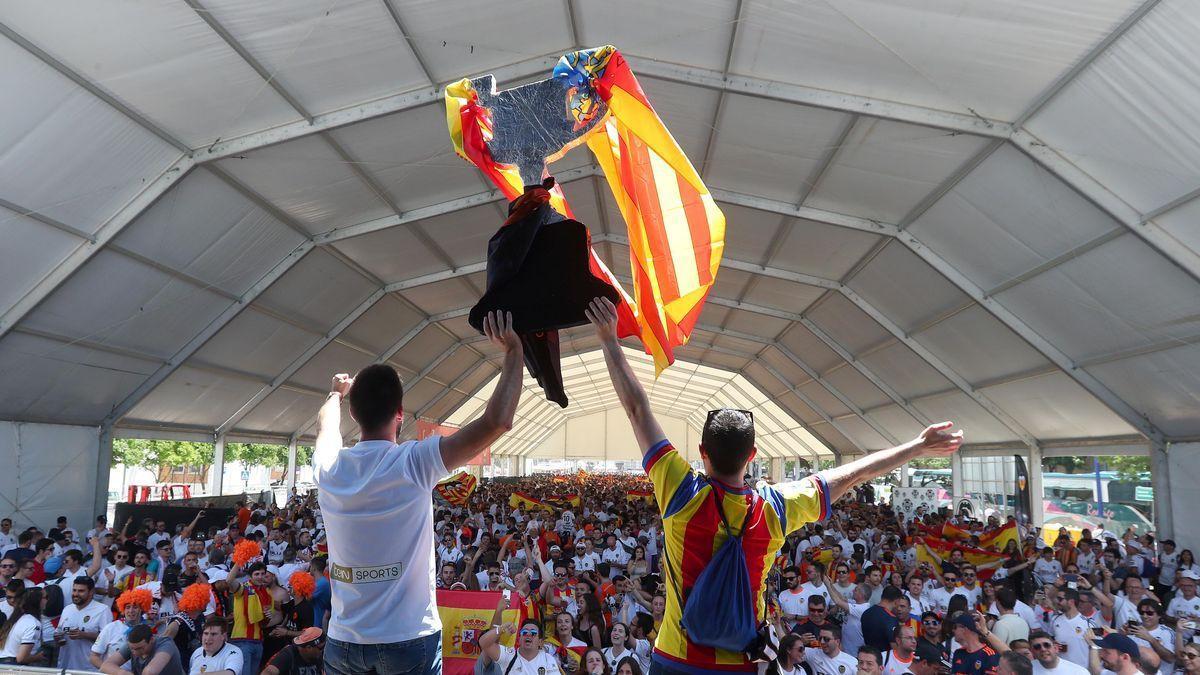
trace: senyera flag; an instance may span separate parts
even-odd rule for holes
[[[541,509],[545,507],[545,503],[523,492],[516,491],[509,497],[509,505],[513,508],[519,508],[527,510],[536,509]]]
[[[484,591],[453,591],[437,589],[437,605],[442,624],[442,648],[443,672],[449,675],[470,675],[480,652],[478,644],[478,637],[492,627],[496,609],[503,597],[502,592]],[[522,617],[520,607],[513,607],[511,599],[508,608],[503,611],[502,617],[503,623],[520,624]],[[515,643],[512,635],[501,635],[501,643],[511,647]]]
[[[440,481],[435,485],[434,490],[438,496],[451,505],[456,506],[464,506],[478,484],[476,477],[464,471],[459,472]]]
[[[1008,557],[996,551],[965,547],[955,542],[932,537],[921,537],[916,539],[917,557],[918,562],[926,562],[934,566],[940,574],[944,562],[949,560],[953,551],[958,550],[962,551],[964,560],[975,565],[979,581],[990,579],[997,569],[1001,568]]]
[[[617,326],[619,337],[638,336],[660,374],[674,359],[674,350],[688,341],[719,267],[724,247],[725,219],[699,175],[654,110],[622,55],[612,45],[565,54],[554,68],[554,77],[567,77],[575,92],[570,110],[578,123],[590,123],[599,110],[596,99],[607,104],[607,118],[584,137],[602,170],[628,228],[633,293],[631,297],[592,250],[588,264],[594,275],[609,282],[621,294]],[[448,86],[445,94],[449,132],[457,154],[474,163],[511,200],[523,193],[524,185],[515,166],[495,163],[487,146],[492,124],[468,78]],[[551,191],[551,206],[567,217],[574,217],[559,186]],[[548,160],[558,159],[569,147]]]

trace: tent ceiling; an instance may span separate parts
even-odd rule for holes
[[[0,131],[0,419],[115,425],[132,432],[284,439],[307,436],[329,372],[385,361],[402,371],[412,413],[444,420],[495,377],[495,356],[464,322],[483,285],[483,254],[502,207],[476,170],[450,153],[438,85],[487,71],[509,84],[545,75],[559,54],[576,46],[613,42],[626,53],[653,103],[714,192],[729,220],[726,262],[682,361],[655,384],[661,408],[678,414],[737,396],[671,385],[697,364],[744,377],[743,396],[759,390],[831,452],[852,453],[884,447],[933,419],[959,419],[975,443],[1018,445],[1141,435],[1155,441],[1199,437],[1200,240],[1194,227],[1200,172],[1194,76],[1161,64],[1193,62],[1200,32],[1200,8],[1186,1],[1080,0],[1046,4],[854,0],[793,4],[754,0],[588,3],[552,0],[491,3],[363,0],[242,3],[226,0],[142,4],[10,3],[0,9],[0,76],[10,96]],[[579,217],[591,226],[600,255],[620,274],[628,267],[623,224],[586,151],[578,148],[554,167]],[[571,376],[596,378],[585,362],[594,348],[584,330],[569,333]],[[574,380],[579,411],[614,404],[588,380]],[[527,443],[564,413],[530,408]]]

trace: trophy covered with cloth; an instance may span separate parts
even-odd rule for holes
[[[587,323],[584,310],[592,298],[605,296],[618,307],[618,332],[621,337],[638,336],[660,372],[673,361],[673,348],[686,343],[718,269],[724,242],[724,218],[702,181],[655,113],[622,56],[612,45],[564,55],[548,78],[499,92],[491,75],[463,80],[446,87],[448,128],[457,153],[475,164],[510,200],[507,219],[489,241],[486,292],[470,313],[469,323],[479,331],[488,311],[512,311],[515,331],[521,336],[526,366],[550,400],[565,408],[568,402],[562,383],[557,330]],[[547,165],[585,141],[597,158],[628,227],[634,295],[629,295],[592,249],[587,226],[574,219],[561,188],[547,172]]]

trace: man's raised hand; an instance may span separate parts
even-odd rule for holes
[[[485,335],[492,343],[501,347],[504,351],[509,352],[521,349],[520,339],[513,329],[513,320],[511,312],[491,311],[485,316],[483,329]]]
[[[616,341],[617,310],[609,299],[602,297],[598,297],[593,299],[585,310],[585,315],[595,328],[598,336],[603,341]]]
[[[963,440],[963,430],[951,431],[954,422],[947,421],[929,425],[919,436],[919,448],[924,455],[950,455],[961,447]]]
[[[345,373],[339,373],[332,376],[330,392],[339,394],[342,398],[347,395],[354,381],[350,375]]]

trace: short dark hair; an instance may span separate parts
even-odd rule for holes
[[[394,368],[385,364],[373,364],[362,369],[356,375],[348,396],[351,414],[364,431],[373,432],[382,429],[401,409],[403,398],[403,388],[398,374]]]
[[[1010,650],[1000,654],[1000,658],[1008,664],[1010,670],[1016,675],[1032,675],[1033,670],[1031,660],[1026,656],[1019,652]]]
[[[81,575],[73,578],[72,584],[75,585],[85,586],[89,590],[94,590],[95,586],[95,580],[86,575]]]
[[[228,635],[230,629],[228,621],[224,617],[216,616],[212,616],[205,619],[204,624],[204,628],[215,627],[220,629],[224,634]]]
[[[76,563],[82,563],[84,559],[83,554],[79,551],[74,549],[70,549],[63,554],[63,558],[69,558],[73,559]]]
[[[865,645],[860,647],[857,654],[860,658],[863,654],[867,654],[873,656],[877,665],[882,665],[883,663],[881,650],[869,645]]]
[[[523,629],[528,625],[532,626],[536,628],[538,632],[538,636],[541,637],[543,633],[541,623],[535,619],[527,618],[521,624],[520,628]]]
[[[127,643],[140,643],[148,641],[153,638],[153,632],[148,624],[138,624],[131,629],[127,636]]]
[[[702,432],[701,443],[715,472],[725,475],[740,474],[744,469],[754,447],[755,437],[753,418],[744,412],[730,409],[722,409],[710,415]]]
[[[892,601],[898,600],[904,597],[904,593],[900,588],[889,585],[883,588],[881,595],[881,600]]]
[[[1000,608],[1007,610],[1014,610],[1016,603],[1016,595],[1009,587],[1003,587],[996,591],[996,599]]]
[[[842,632],[841,627],[833,623],[827,623],[827,624],[820,626],[818,630],[818,634],[822,631],[826,631],[830,632],[834,639],[841,640],[842,638]]]
[[[45,550],[49,549],[54,545],[54,541],[48,538],[41,538],[35,545],[35,551],[39,553]]]

